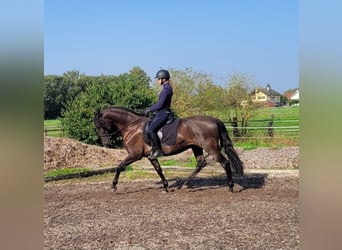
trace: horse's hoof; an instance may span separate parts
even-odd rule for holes
[[[229,192],[233,193],[234,191],[233,192],[233,187],[229,187]]]
[[[117,187],[116,186],[112,186],[112,190],[113,192],[117,191]]]

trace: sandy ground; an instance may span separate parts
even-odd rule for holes
[[[201,172],[189,187],[178,189],[186,176],[182,173],[165,174],[171,188],[171,192],[165,193],[156,172],[148,178],[131,180],[124,177],[120,178],[117,191],[113,192],[110,187],[112,174],[102,177],[50,182],[44,184],[44,249],[299,249],[299,170],[284,164],[284,167],[270,168],[268,164],[267,169],[246,167],[246,177],[235,178],[234,194],[228,192],[225,175],[220,170],[209,171],[214,168],[209,166],[208,170]],[[105,160],[106,153],[112,155],[111,151],[99,147],[100,153],[93,150],[87,145],[80,145],[73,141],[65,140],[67,144],[53,145],[50,139],[50,144],[45,147],[46,160],[49,166],[58,165],[55,161],[49,161],[54,153],[55,159],[72,159],[71,155],[79,157],[80,166],[90,149],[95,163],[100,156]],[[112,156],[117,162],[125,153],[121,150],[116,157]],[[60,151],[52,149],[59,147]],[[100,164],[94,167],[104,167]],[[45,171],[52,168],[46,167]]]
[[[271,177],[266,174],[250,174],[253,178],[247,177],[239,182],[242,186],[236,184],[234,193],[229,193],[226,185],[224,176],[212,177],[197,177],[189,188],[177,189],[179,179],[170,180],[170,184],[175,191],[166,193],[161,189],[161,185],[158,179],[149,180],[127,181],[123,180],[119,183],[117,192],[111,191],[108,181],[53,183],[45,184],[44,193],[44,249],[299,249],[299,183],[298,172],[287,174],[283,171],[278,177],[273,171]]]

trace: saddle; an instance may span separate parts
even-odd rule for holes
[[[161,144],[171,146],[175,144],[176,142],[177,135],[180,118],[176,118],[173,112],[171,112],[166,123],[161,128],[157,133],[160,139]],[[149,125],[149,121],[147,121],[144,126],[143,133],[143,139],[147,144],[151,146],[151,140],[147,134],[147,130]]]

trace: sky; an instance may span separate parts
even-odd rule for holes
[[[104,0],[98,1],[82,0],[44,0],[44,75],[61,75],[67,71],[76,70],[85,75],[117,75],[128,72],[134,67],[139,66],[153,79],[158,69],[170,69],[183,70],[187,68],[210,75],[216,85],[224,86],[232,74],[247,74],[253,78],[255,86],[264,87],[268,84],[279,93],[299,87],[299,0],[278,1],[274,0],[212,0],[208,1],[180,0],[167,1],[148,0],[144,1],[134,0]]]

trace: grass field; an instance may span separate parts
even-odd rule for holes
[[[63,135],[61,125],[61,121],[57,119],[55,120],[44,120],[44,134],[48,136],[57,137],[62,137]]]

